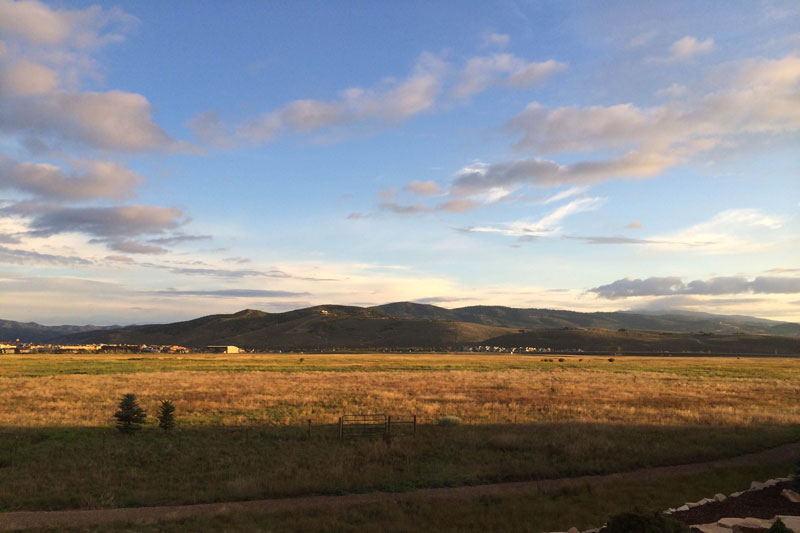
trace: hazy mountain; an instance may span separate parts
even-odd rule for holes
[[[588,352],[646,353],[651,352],[731,354],[800,354],[800,338],[758,334],[726,333],[690,333],[659,331],[629,330],[614,330],[591,328],[560,328],[558,329],[538,329],[527,332],[506,335],[486,340],[484,344],[492,346],[511,347],[527,346],[534,347],[548,347],[554,350],[571,351],[578,349]]]
[[[379,310],[356,307],[325,305],[282,313],[269,313],[253,310],[247,310],[231,315],[213,315],[178,323],[128,327],[109,331],[84,332],[63,337],[60,341],[74,343],[113,343],[176,344],[198,347],[217,344],[264,349],[338,349],[401,348],[421,347],[436,348],[469,344],[517,331],[506,328],[469,323],[407,319],[397,319]]]
[[[76,326],[70,325],[50,326],[46,326],[33,322],[24,323],[0,319],[0,342],[13,343],[18,339],[22,342],[37,343],[48,343],[56,338],[75,333],[82,332],[117,328],[120,326],[96,326],[92,325]]]
[[[213,315],[175,323],[106,328],[91,326],[45,326],[4,322],[0,324],[24,326],[23,330],[7,326],[8,338],[39,342],[78,343],[177,344],[193,347],[221,344],[268,350],[444,348],[481,344],[512,347],[524,346],[605,351],[687,351],[723,353],[800,353],[800,325],[740,316],[724,316],[699,313],[640,313],[618,312],[585,313],[542,309],[520,309],[498,306],[472,306],[449,310],[431,305],[402,302],[367,308],[348,306],[326,305],[280,313],[247,310],[228,315]]]
[[[532,308],[524,309],[499,306],[472,306],[453,309],[446,309],[432,305],[401,302],[383,305],[371,308],[399,318],[434,320],[449,320],[512,328],[527,329],[574,327],[613,329],[632,329],[683,332],[746,333],[800,336],[800,325],[744,316],[731,316],[679,311],[666,311],[641,313],[625,312],[598,312],[590,313]]]

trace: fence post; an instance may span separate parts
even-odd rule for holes
[[[387,416],[386,427],[385,433],[390,435],[391,433],[391,415]]]
[[[417,419],[416,413],[414,416],[413,414],[413,435],[416,435]]]
[[[311,419],[308,419],[308,436],[310,439],[311,435],[312,421]]]
[[[343,437],[343,418],[341,417],[339,417],[339,438],[342,439]]]

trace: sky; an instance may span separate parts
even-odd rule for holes
[[[104,2],[0,0],[0,318],[49,324],[120,324],[166,322],[251,308],[274,312],[321,304],[372,305],[407,300],[444,306],[495,305],[592,311],[674,309],[800,321],[800,2],[779,0],[712,2],[528,2],[520,0],[369,2],[249,2],[173,1]]]

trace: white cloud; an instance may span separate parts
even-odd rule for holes
[[[47,200],[67,201],[88,200],[101,198],[118,200],[132,197],[134,188],[144,183],[144,177],[114,162],[91,160],[75,160],[72,165],[76,170],[68,174],[53,164],[17,162],[0,155],[0,189],[13,189],[32,194]]]
[[[656,92],[655,95],[658,98],[672,99],[681,97],[686,95],[688,90],[686,86],[674,83],[669,86],[661,89]]]
[[[20,40],[30,45],[41,47],[66,46],[85,49],[95,47],[122,40],[124,32],[139,21],[119,8],[105,9],[99,6],[93,6],[83,9],[70,10],[64,9],[55,10],[36,0],[0,0],[0,29],[10,38]]]
[[[613,299],[643,296],[701,295],[760,294],[795,294],[800,293],[800,277],[760,276],[750,280],[742,276],[715,277],[708,280],[695,280],[685,283],[678,277],[652,277],[645,279],[636,279],[626,278],[617,280],[610,284],[596,287],[588,290],[602,298]]]
[[[442,191],[441,187],[436,183],[432,181],[412,181],[405,186],[405,189],[417,195],[430,196],[434,196],[440,194]]]
[[[508,45],[511,39],[508,34],[496,33],[493,32],[485,35],[483,39],[483,47],[492,47],[503,48]]]
[[[666,169],[689,162],[699,154],[721,145],[734,146],[761,135],[780,135],[800,131],[800,57],[789,55],[780,59],[744,61],[727,86],[698,98],[679,100],[648,108],[639,107],[629,103],[603,106],[549,108],[536,102],[508,121],[505,131],[522,136],[513,146],[518,151],[531,151],[537,153],[582,152],[602,153],[607,159],[588,159],[567,165],[539,157],[492,164],[477,171],[464,170],[454,184],[454,193],[476,194],[494,187],[516,187],[526,185],[552,186],[566,184],[588,184],[622,178],[644,178],[658,175]]]
[[[0,0],[0,28],[10,43],[0,62],[0,131],[27,138],[31,141],[54,145],[77,144],[100,150],[135,152],[159,149],[186,149],[167,135],[153,120],[149,101],[142,95],[123,91],[81,92],[80,87],[82,78],[102,79],[91,54],[100,47],[120,40],[136,19],[119,9],[106,9],[96,6],[75,10],[55,9],[33,0],[14,1]]]
[[[545,199],[543,203],[547,204],[555,202],[569,198],[573,196],[580,195],[586,192],[588,188],[584,187],[573,186],[563,190]]]
[[[23,1],[1,0],[0,5],[0,27],[6,34],[23,39],[34,44],[54,45],[62,43],[71,34],[71,27],[67,16],[63,13],[59,13],[36,1]]]
[[[58,75],[55,71],[45,66],[28,61],[20,60],[0,70],[0,95],[20,96],[46,93],[54,90],[59,84]]]
[[[269,142],[283,129],[305,133],[366,120],[375,120],[387,122],[401,121],[432,108],[439,93],[445,69],[445,63],[432,54],[425,53],[420,56],[411,75],[402,82],[382,91],[355,87],[342,91],[339,100],[326,101],[305,99],[293,101],[278,109],[263,114],[255,119],[247,121],[235,128],[238,135],[252,142]],[[190,121],[201,135],[209,125],[209,116],[207,112]],[[213,124],[214,136],[219,139],[220,124]]]
[[[552,60],[541,62],[528,62],[512,54],[505,53],[474,57],[469,60],[460,75],[460,81],[452,90],[453,96],[457,98],[466,98],[484,90],[496,83],[502,83],[509,86],[531,86],[542,82],[550,76],[567,69],[566,64]]]
[[[649,246],[657,250],[691,250],[704,253],[748,253],[780,245],[773,233],[784,225],[783,217],[767,215],[757,209],[745,209],[731,209],[720,212],[708,220],[677,231],[671,234],[651,236],[648,240],[653,241]]]
[[[685,36],[672,44],[669,49],[670,53],[670,59],[677,61],[682,61],[689,60],[698,55],[710,53],[714,47],[714,42],[712,38],[708,38],[702,41],[698,41],[695,37],[689,36]]]
[[[308,133],[362,122],[397,123],[435,108],[448,84],[453,66],[434,54],[426,52],[420,55],[411,73],[404,79],[386,78],[374,88],[353,87],[340,91],[338,98],[328,100],[298,99],[232,127],[222,124],[218,116],[212,112],[201,113],[187,123],[197,137],[209,144],[220,146],[230,145],[242,140],[257,143],[273,141],[282,131]],[[529,62],[511,54],[492,54],[468,59],[456,85],[447,93],[457,98],[465,98],[495,85],[510,86],[528,86],[540,83],[550,76],[565,69],[566,65],[557,61]]]
[[[596,210],[605,202],[605,198],[591,197],[584,197],[570,202],[561,206],[537,220],[533,221],[519,221],[497,226],[483,226],[467,228],[473,232],[488,232],[524,238],[534,238],[558,235],[562,230],[560,223],[566,218],[577,213]]]
[[[57,91],[40,95],[36,98],[16,100],[0,109],[0,128],[8,133],[35,134],[59,142],[78,143],[103,150],[115,150],[133,152],[162,149],[177,149],[181,147],[152,121],[150,104],[146,98],[138,94],[119,91],[77,93]]]

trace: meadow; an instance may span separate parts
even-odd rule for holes
[[[3,510],[87,508],[209,502],[289,496],[453,486],[619,472],[641,467],[676,464],[728,457],[800,440],[800,358],[755,358],[607,357],[467,354],[396,355],[388,354],[315,355],[286,354],[248,355],[2,355],[0,359],[0,506]],[[339,440],[335,424],[343,413],[417,414],[419,425],[417,436]],[[145,429],[130,437],[115,430],[112,417],[122,393],[134,392],[149,415]],[[157,429],[154,414],[160,399],[174,400],[179,428],[170,433]],[[730,473],[726,479],[755,478],[790,469],[790,465],[762,465],[759,469]],[[689,497],[689,485],[677,485],[654,499]],[[460,425],[440,425],[442,417],[458,417]],[[338,512],[345,519],[373,510]],[[516,505],[508,498],[497,504],[498,509]],[[519,517],[519,510],[503,514]]]

